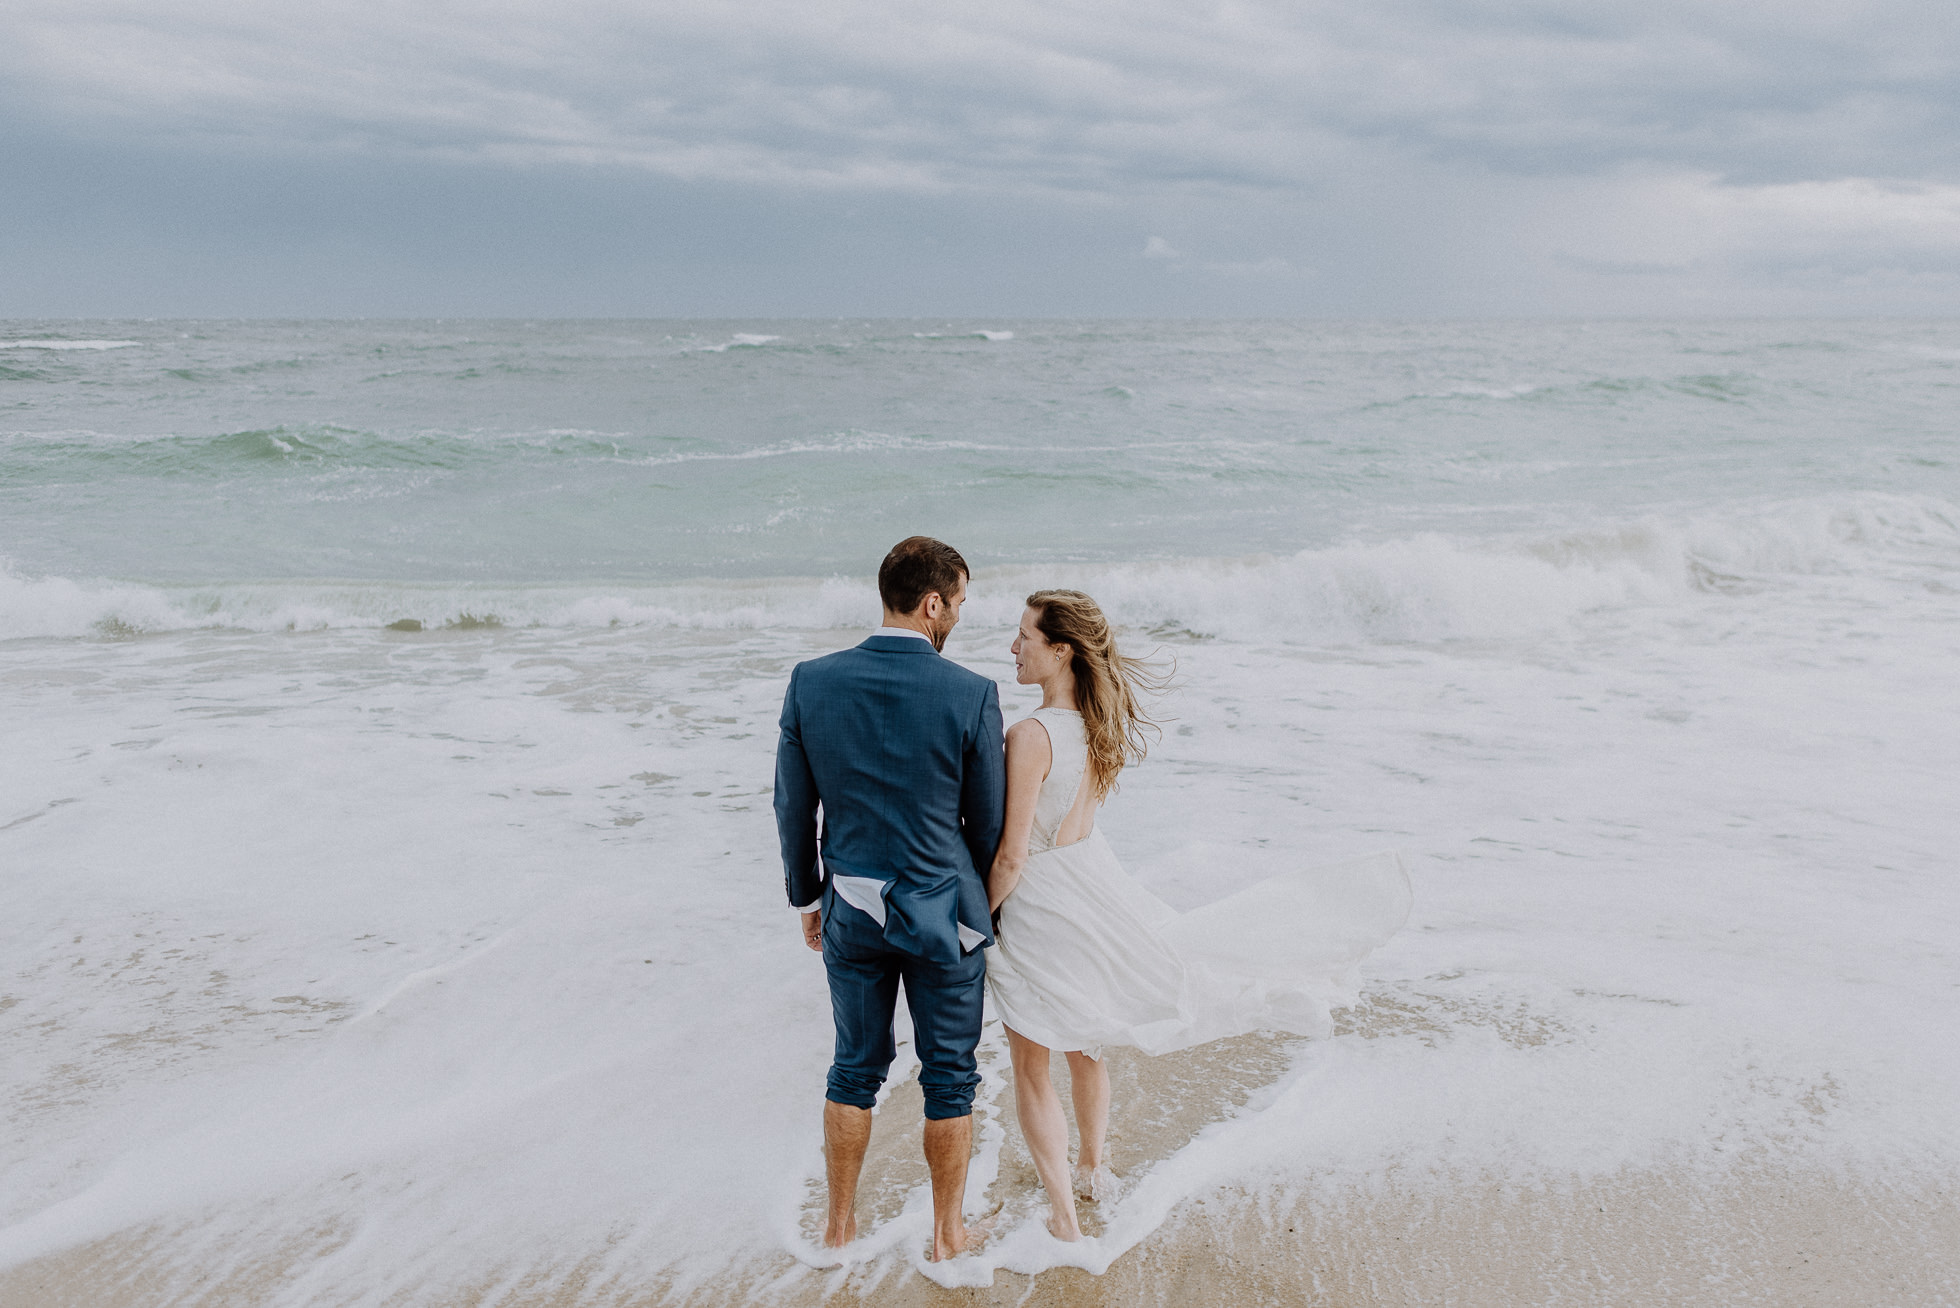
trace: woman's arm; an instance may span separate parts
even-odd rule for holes
[[[997,910],[1017,885],[1028,855],[1037,797],[1051,765],[1052,749],[1046,729],[1037,719],[1029,718],[1017,723],[1006,732],[1006,797],[1002,839],[996,853],[988,879],[990,910]]]

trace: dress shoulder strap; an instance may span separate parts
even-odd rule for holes
[[[1087,738],[1083,721],[1078,713],[1060,709],[1037,709],[1030,716],[1040,720],[1049,734],[1051,746],[1058,760],[1065,768],[1072,765],[1066,761],[1076,754],[1081,754],[1081,761],[1086,761]]]
[[[1055,708],[1037,708],[1029,716],[1041,720],[1046,728],[1053,734],[1072,736],[1083,735],[1083,726],[1080,714],[1070,710]]]

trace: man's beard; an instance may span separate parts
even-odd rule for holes
[[[928,622],[929,638],[936,651],[943,653],[943,649],[952,629],[953,624],[949,623],[942,625],[937,622]]]

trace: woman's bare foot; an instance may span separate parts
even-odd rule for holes
[[[1114,1201],[1120,1190],[1121,1183],[1117,1177],[1107,1166],[1098,1165],[1092,1168],[1079,1166],[1073,1169],[1073,1188],[1077,1198],[1100,1205]]]
[[[1083,1238],[1071,1204],[1067,1212],[1052,1208],[1045,1227],[1053,1237],[1063,1242],[1076,1242]]]

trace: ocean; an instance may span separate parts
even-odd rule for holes
[[[0,959],[7,1134],[0,1146],[0,1269],[103,1240],[135,1240],[173,1294],[260,1274],[259,1303],[374,1303],[581,1275],[686,1293],[731,1276],[806,1276],[829,1026],[821,972],[785,906],[769,801],[775,718],[788,668],[876,625],[875,566],[894,540],[921,531],[951,541],[973,565],[972,599],[946,653],[999,680],[1010,721],[1035,706],[1006,653],[1026,592],[1072,584],[1098,596],[1133,650],[1177,663],[1162,737],[1102,815],[1112,843],[1146,885],[1190,908],[1286,866],[1399,847],[1416,883],[1411,924],[1364,967],[1364,998],[1335,1039],[1276,1043],[1260,1082],[1184,1135],[1133,1148],[1131,1189],[1094,1242],[1063,1249],[1004,1178],[1005,1050],[989,1035],[974,1186],[1008,1202],[1009,1234],[940,1278],[1111,1264],[1206,1193],[1331,1194],[1388,1173],[1541,1185],[1661,1166],[1717,1174],[1751,1158],[1868,1177],[1948,1175],[1960,1164],[1960,1044],[1950,1039],[1959,972],[1960,322],[1401,323],[788,321],[0,322]],[[920,1269],[921,1176],[891,1180],[866,1256]]]

